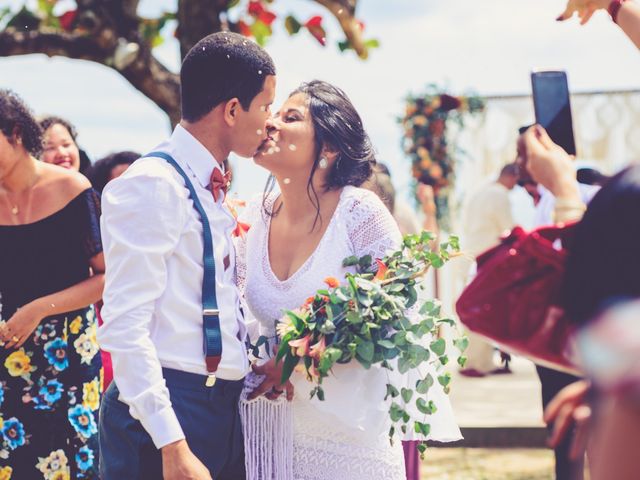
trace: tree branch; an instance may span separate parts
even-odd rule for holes
[[[362,35],[362,29],[358,21],[355,17],[355,12],[357,4],[357,0],[313,0],[317,3],[323,6],[333,14],[339,22],[341,27],[345,34],[347,39],[360,58],[364,59],[368,59],[368,50],[364,43]]]
[[[177,14],[179,27],[177,36],[180,42],[181,58],[184,58],[188,52],[199,40],[212,33],[217,32],[222,30],[222,23],[220,18],[220,14],[227,11],[229,0],[203,0],[199,1],[187,0],[179,0]]]
[[[74,34],[56,31],[21,31],[11,28],[0,32],[0,56],[7,56],[40,53],[50,57],[59,56],[95,62],[108,66],[119,72],[135,87],[167,113],[173,126],[180,120],[179,76],[171,72],[154,57],[147,45],[141,44],[136,60],[119,71],[113,63],[113,55],[118,45],[117,41],[105,42],[104,38],[115,38],[115,32],[101,29],[100,36]],[[110,43],[109,48],[104,47],[104,43]]]
[[[106,62],[112,51],[103,48],[94,36],[83,36],[61,32],[57,30],[20,31],[10,28],[0,32],[0,56],[8,56],[40,53],[51,57],[56,55],[102,63]]]

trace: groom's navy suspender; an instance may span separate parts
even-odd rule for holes
[[[218,307],[216,295],[215,274],[215,263],[212,237],[208,218],[192,184],[187,175],[175,160],[168,154],[164,152],[154,151],[144,157],[158,157],[165,160],[176,169],[183,178],[195,208],[200,217],[203,229],[203,241],[204,245],[203,260],[204,271],[202,289],[203,334],[204,342],[204,351],[207,370],[211,376],[216,372],[222,353],[222,342]]]

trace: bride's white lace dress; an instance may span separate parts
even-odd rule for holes
[[[405,476],[403,451],[399,439],[391,446],[388,439],[388,405],[384,400],[388,371],[378,368],[364,369],[358,364],[336,365],[333,375],[324,380],[325,400],[309,399],[309,393],[313,386],[301,373],[294,372],[291,380],[295,388],[295,399],[289,403],[282,399],[274,403],[264,399],[242,403],[241,408],[249,425],[245,425],[248,467],[248,480],[404,480]],[[251,202],[242,216],[251,226],[246,238],[238,243],[238,280],[255,323],[251,329],[253,344],[260,335],[275,339],[275,321],[282,316],[283,310],[297,308],[318,289],[325,287],[324,279],[330,275],[342,280],[347,270],[342,265],[343,258],[353,255],[380,258],[399,245],[401,238],[396,222],[375,194],[361,188],[345,187],[332,217],[322,238],[312,255],[290,278],[280,281],[271,270],[268,249],[270,217],[263,213],[262,201]],[[432,428],[430,438],[446,441],[460,439],[447,397],[435,388],[432,398],[438,406],[438,412],[430,418]],[[265,206],[269,211],[277,195],[267,196]],[[267,443],[278,442],[280,446],[256,445],[266,438]],[[272,424],[285,424],[292,419],[292,426]]]

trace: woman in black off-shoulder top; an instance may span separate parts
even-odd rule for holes
[[[82,175],[34,159],[42,147],[41,130],[20,98],[6,89],[0,92],[0,478],[41,479],[97,478],[98,456],[97,428],[102,376],[101,360],[96,339],[96,323],[93,305],[102,295],[104,265],[99,229],[99,197]]]

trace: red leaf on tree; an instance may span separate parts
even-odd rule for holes
[[[321,27],[322,20],[322,16],[315,16],[311,18],[305,23],[306,28],[307,27],[314,27],[316,26]]]
[[[257,17],[262,13],[265,11],[261,1],[260,1],[253,0],[249,2],[248,11],[248,13],[253,16]]]
[[[268,26],[270,26],[276,18],[275,14],[269,11],[265,10],[264,10],[258,15],[258,19]]]
[[[238,27],[241,34],[247,37],[251,37],[252,35],[251,29],[244,21],[240,20],[238,23]]]
[[[321,24],[322,22],[322,17],[318,16],[314,16],[305,23],[305,25],[308,30],[312,35],[322,46],[326,46],[326,33],[324,29]]]
[[[77,15],[77,10],[72,11],[68,11],[59,17],[59,21],[62,28],[66,31],[72,31],[73,23]]]

